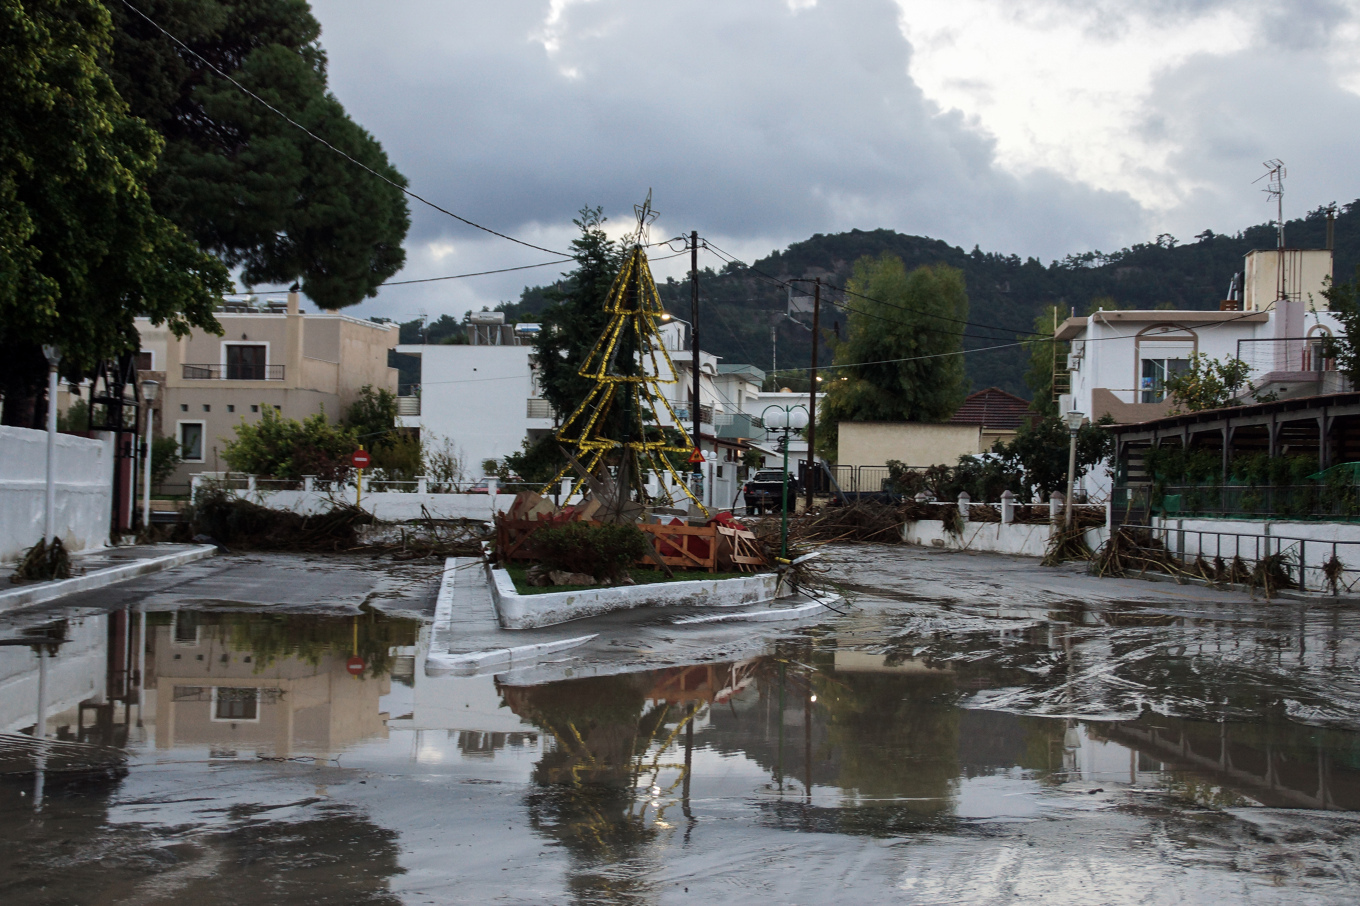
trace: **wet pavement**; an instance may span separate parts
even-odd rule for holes
[[[1020,558],[859,546],[826,557],[852,597],[846,612],[793,624],[676,624],[674,614],[644,609],[564,625],[558,636],[598,635],[589,645],[502,673],[427,676],[425,669],[440,564],[281,556],[224,556],[40,608],[0,615],[0,896],[5,904],[232,903],[921,903],[1352,903],[1360,898],[1360,611],[1325,600],[1274,602],[1190,586],[1090,579],[1073,566],[1049,571]],[[519,644],[520,637],[469,618],[461,623],[465,647]],[[40,709],[48,741],[30,736]]]

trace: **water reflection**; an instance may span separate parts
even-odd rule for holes
[[[239,876],[241,890],[276,890],[276,901],[308,899],[307,880],[355,902],[394,902],[387,885],[403,870],[401,852],[417,838],[438,851],[453,830],[428,831],[442,820],[458,826],[468,784],[518,784],[498,794],[500,825],[522,825],[560,859],[568,897],[584,903],[663,899],[668,859],[729,826],[766,834],[803,831],[889,838],[966,833],[980,824],[1050,815],[1056,801],[1096,802],[1096,792],[1162,790],[1204,807],[1265,806],[1339,811],[1360,809],[1360,735],[1301,725],[1243,692],[1236,709],[1257,708],[1250,719],[1192,720],[1152,712],[1124,722],[1071,716],[1092,700],[1101,663],[1105,685],[1165,683],[1183,690],[1247,690],[1250,674],[1220,666],[1216,681],[1181,675],[1186,653],[1153,648],[1150,633],[1188,633],[1177,621],[1122,619],[1119,638],[1104,635],[1075,607],[1068,623],[1039,622],[976,634],[903,630],[873,643],[822,628],[770,643],[755,657],[660,666],[595,659],[596,676],[570,677],[580,660],[541,665],[533,676],[561,676],[535,684],[504,676],[425,676],[420,623],[369,611],[353,616],[207,611],[117,612],[30,626],[0,650],[0,730],[44,747],[0,751],[0,815],[30,881],[66,851],[86,854],[71,883],[117,883],[128,900],[224,900],[209,885]],[[376,778],[417,788],[390,808],[380,796],[349,804],[333,800],[327,787]],[[60,762],[65,744],[126,749],[132,768],[103,772]],[[1052,716],[968,706],[1016,694],[1036,696]],[[145,866],[167,837],[182,843],[184,871]],[[46,776],[43,811],[35,810],[34,775]],[[111,845],[120,853],[109,868],[90,855]],[[408,834],[424,807],[436,816]]]

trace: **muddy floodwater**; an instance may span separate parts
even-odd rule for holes
[[[1169,584],[1100,580],[1015,559],[890,548],[854,548],[828,557],[851,602],[800,624],[675,624],[673,614],[646,609],[560,626],[559,636],[598,633],[589,645],[502,673],[431,675],[425,668],[440,567],[299,558],[225,557],[53,606],[0,616],[0,904],[722,903],[1084,904],[1357,903],[1360,892],[1360,609],[1345,602],[1273,600]],[[468,647],[515,644],[492,627],[469,628]]]

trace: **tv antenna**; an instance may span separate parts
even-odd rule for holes
[[[1283,249],[1285,245],[1284,230],[1284,222],[1282,214],[1283,182],[1287,175],[1287,171],[1283,162],[1278,159],[1272,159],[1262,163],[1267,169],[1267,173],[1259,178],[1254,182],[1258,182],[1262,179],[1268,179],[1267,187],[1263,191],[1276,201],[1277,208],[1277,240],[1278,248]]]

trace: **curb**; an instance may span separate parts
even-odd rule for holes
[[[535,661],[541,656],[582,646],[597,638],[597,633],[564,640],[454,655],[430,653],[426,659],[426,676],[433,676],[451,673],[461,675],[474,675],[477,671],[494,666],[514,666],[526,661]]]
[[[815,600],[810,603],[787,608],[771,608],[766,610],[727,614],[681,618],[672,621],[672,625],[687,625],[728,622],[774,622],[802,618],[825,608],[822,600]],[[832,598],[838,599],[839,595]]]
[[[48,602],[73,594],[101,588],[144,575],[161,571],[211,556],[216,552],[216,545],[199,545],[187,550],[135,562],[126,565],[99,570],[90,574],[47,584],[27,587],[0,593],[0,612]]]

